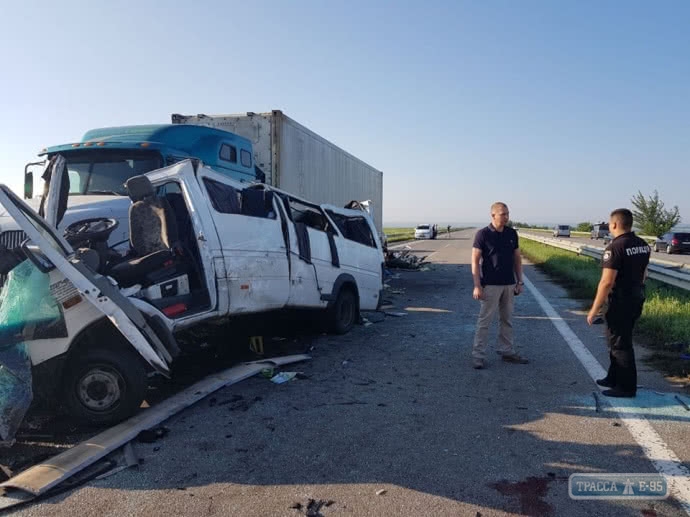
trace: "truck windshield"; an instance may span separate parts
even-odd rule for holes
[[[130,177],[146,173],[164,166],[161,155],[155,151],[121,150],[116,151],[96,150],[94,151],[64,153],[70,182],[69,195],[96,195],[101,194],[126,196],[127,194],[124,184]]]

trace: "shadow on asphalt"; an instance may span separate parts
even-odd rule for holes
[[[312,485],[310,492],[318,493],[321,485],[387,484],[495,510],[531,516],[557,515],[553,501],[568,502],[567,479],[572,472],[610,472],[612,458],[624,456],[627,464],[651,471],[651,466],[638,446],[609,443],[599,444],[544,440],[528,427],[552,417],[618,431],[621,423],[605,411],[596,411],[591,391],[581,373],[569,387],[545,385],[536,365],[507,365],[492,358],[489,369],[477,372],[469,367],[469,348],[478,305],[467,302],[472,290],[470,270],[467,264],[433,265],[430,272],[404,272],[388,282],[397,294],[386,293],[398,310],[408,307],[426,307],[434,310],[386,318],[368,327],[359,326],[346,336],[323,336],[310,320],[311,332],[293,324],[270,333],[287,339],[269,342],[267,355],[310,351],[314,360],[291,367],[304,372],[307,379],[277,386],[258,376],[215,393],[216,404],[204,400],[170,423],[170,434],[155,444],[136,446],[144,465],[109,479],[121,490],[186,490],[219,482],[243,486]],[[570,501],[575,513],[640,515],[638,510],[611,502]],[[552,389],[554,398],[580,393],[582,399],[573,403],[530,403],[529,393],[541,393]],[[147,466],[165,452],[165,476],[147,472]],[[544,315],[522,300],[517,315],[536,318]],[[659,414],[653,418],[677,420],[656,405]],[[288,515],[295,500],[280,501]],[[551,324],[544,320],[524,321],[524,325]],[[68,495],[51,498],[50,504],[60,504]],[[195,378],[200,372],[193,363],[188,374]],[[250,359],[246,351],[231,360]],[[655,507],[670,509],[668,501]],[[659,404],[662,398],[648,400]]]

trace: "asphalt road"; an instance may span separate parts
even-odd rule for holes
[[[655,259],[677,263],[690,265],[690,254],[668,254],[664,251],[659,252],[652,252],[652,258]],[[572,242],[585,244],[603,249],[605,246],[602,239],[592,239],[585,237],[573,236],[569,238],[565,237],[560,237],[557,239],[566,242]],[[524,230],[520,230],[520,234],[530,233],[536,236],[553,238],[552,233],[540,232],[528,232]]]
[[[601,396],[598,408],[593,393],[600,391],[591,377],[608,364],[601,326],[587,327],[582,303],[569,299],[564,291],[527,264],[528,290],[516,300],[514,326],[518,350],[532,361],[526,365],[504,364],[490,348],[488,369],[473,370],[470,356],[478,304],[473,300],[469,261],[473,230],[432,241],[413,242],[410,247],[433,263],[428,271],[402,272],[390,281],[386,296],[406,317],[387,316],[370,326],[359,326],[346,336],[321,336],[313,342],[312,360],[285,369],[304,372],[308,378],[277,386],[258,376],[221,391],[166,422],[170,434],[153,444],[134,443],[142,465],[21,509],[18,516],[230,515],[255,516],[344,515],[469,515],[678,516],[686,514],[678,499],[582,501],[568,497],[568,477],[580,472],[653,473],[657,467],[680,473],[690,465],[689,412],[673,396],[677,394],[690,405],[687,387],[669,383],[638,359],[640,390],[636,400],[610,401]]]

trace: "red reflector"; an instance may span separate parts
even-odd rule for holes
[[[163,308],[162,311],[165,315],[171,317],[183,313],[188,309],[184,303],[179,303]]]
[[[242,285],[241,286],[241,290],[247,290],[249,289],[249,285],[248,284],[244,284]]]
[[[672,239],[672,242],[671,240],[672,245],[677,246],[679,243],[680,242],[676,239]]]
[[[164,262],[163,266],[165,267],[169,267],[172,266],[174,262],[171,260],[167,260],[169,261]]]

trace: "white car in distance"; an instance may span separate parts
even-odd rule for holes
[[[429,224],[421,224],[416,227],[415,232],[415,239],[431,239],[435,238],[434,233],[433,225]]]

